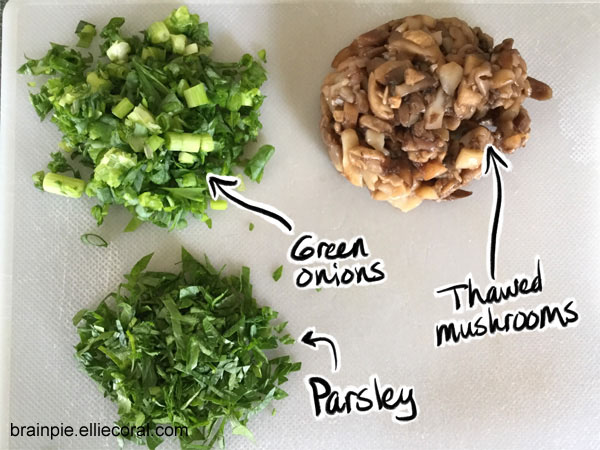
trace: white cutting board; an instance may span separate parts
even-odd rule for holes
[[[251,447],[243,437],[227,437],[227,449],[281,449],[514,448],[600,448],[600,353],[597,349],[600,300],[596,290],[599,263],[598,204],[600,95],[599,82],[600,9],[597,5],[463,5],[316,3],[222,5],[186,3],[209,24],[217,58],[232,59],[267,48],[269,77],[265,90],[262,142],[273,144],[277,150],[260,185],[249,185],[245,196],[276,206],[294,219],[297,231],[312,231],[332,240],[364,234],[373,256],[384,260],[389,279],[382,285],[320,292],[295,290],[285,254],[293,239],[262,220],[236,209],[213,213],[213,230],[193,220],[185,231],[170,233],[147,224],[133,234],[121,234],[129,214],[115,208],[99,232],[111,242],[106,250],[82,246],[79,235],[97,230],[89,211],[93,200],[71,200],[35,191],[29,175],[44,168],[60,137],[50,121],[40,123],[27,99],[26,78],[14,74],[25,54],[40,58],[51,42],[75,43],[74,28],[81,18],[102,27],[113,15],[127,18],[125,29],[132,33],[165,16],[181,2],[24,0],[10,2],[4,16],[2,73],[1,228],[2,398],[2,418],[18,425],[112,423],[117,409],[76,366],[72,348],[78,339],[70,319],[81,307],[92,307],[121,281],[121,277],[142,255],[156,251],[152,269],[174,270],[182,244],[198,257],[206,252],[214,262],[237,270],[244,264],[251,266],[257,299],[277,309],[296,337],[309,325],[336,337],[341,349],[342,371],[332,376],[327,348],[314,352],[298,343],[288,349],[304,366],[285,386],[289,397],[250,423],[257,440]],[[434,287],[462,280],[469,271],[478,280],[485,280],[485,254],[493,186],[490,178],[474,183],[471,198],[443,204],[427,203],[407,215],[370,199],[368,193],[350,185],[334,171],[321,144],[318,129],[320,84],[335,53],[356,35],[386,21],[415,13],[426,13],[436,17],[459,16],[493,36],[497,42],[511,36],[527,62],[530,73],[555,88],[552,102],[526,102],[533,121],[531,138],[526,148],[511,156],[514,172],[505,175],[505,217],[498,259],[498,280],[520,273],[532,274],[534,255],[541,255],[545,273],[544,294],[495,308],[495,312],[576,298],[579,327],[494,337],[442,349],[434,348],[434,323],[453,317],[451,300],[433,298]],[[319,373],[341,386],[365,384],[375,372],[385,384],[414,386],[419,410],[418,420],[403,426],[393,423],[388,412],[315,421],[303,377]],[[3,433],[0,448],[93,449],[117,447],[114,438],[10,439]],[[283,262],[283,279],[274,284],[270,273]],[[257,227],[249,233],[249,221]]]

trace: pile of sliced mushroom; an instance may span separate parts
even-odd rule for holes
[[[337,54],[332,63],[333,70],[324,80],[321,92],[321,132],[335,167],[354,185],[368,187],[374,199],[387,201],[404,211],[409,211],[425,200],[444,200],[462,198],[471,194],[461,188],[481,174],[482,158],[486,147],[491,144],[508,154],[525,145],[530,133],[530,119],[522,104],[526,97],[542,100],[551,98],[553,92],[549,86],[527,75],[526,63],[508,38],[494,48],[492,37],[456,18],[437,19],[420,15],[391,21],[360,36]]]

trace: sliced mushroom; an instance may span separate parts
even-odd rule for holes
[[[413,209],[417,207],[421,204],[423,199],[416,195],[412,195],[414,196],[400,198],[396,198],[388,200],[391,205],[399,209],[403,212],[408,212]]]
[[[385,28],[379,27],[361,35],[355,41],[358,47],[376,47],[381,45],[388,39],[389,33]]]
[[[385,77],[391,72],[392,72],[396,69],[402,69],[398,73],[402,73],[402,79],[397,82],[404,82],[404,71],[408,68],[412,67],[411,61],[407,60],[391,60],[382,64],[375,69],[373,73],[375,80],[381,84],[385,85],[390,83],[390,79]]]
[[[392,126],[389,122],[382,120],[370,115],[365,114],[360,116],[359,122],[359,126],[370,129],[374,131],[382,133],[391,134],[393,130]]]
[[[443,123],[445,109],[445,105],[446,97],[443,90],[440,86],[437,91],[434,100],[428,105],[424,115],[424,120],[425,124],[424,126],[426,130],[435,130],[441,128]]]
[[[407,85],[412,86],[421,81],[425,79],[425,74],[410,67],[404,71],[404,80]]]
[[[468,148],[464,148],[460,150],[455,163],[456,169],[474,169],[481,166],[484,150]]]
[[[531,97],[537,100],[547,100],[552,98],[553,92],[551,87],[544,83],[532,77],[528,76],[527,80],[528,80],[531,87],[531,92],[530,97]]]
[[[338,68],[339,65],[344,61],[350,57],[357,55],[357,51],[356,46],[352,45],[346,47],[338,52],[334,58],[331,65],[334,68]]]
[[[355,104],[345,102],[343,109],[343,119],[342,123],[345,128],[356,127],[357,122],[359,113],[358,108]]]
[[[368,98],[370,107],[374,114],[378,117],[384,120],[391,120],[394,116],[393,110],[382,102],[382,98],[380,95],[376,79],[375,78],[374,73],[370,73],[368,80]]]
[[[367,129],[365,133],[365,139],[368,145],[380,151],[384,151],[385,141],[385,136],[383,133],[375,131],[371,129]]]
[[[437,160],[432,160],[423,165],[420,170],[425,181],[431,180],[448,171],[447,167],[444,164]]]

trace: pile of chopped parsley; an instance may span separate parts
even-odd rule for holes
[[[82,310],[73,318],[81,340],[76,346],[76,356],[89,376],[97,382],[106,396],[117,402],[120,417],[116,425],[130,427],[144,427],[154,431],[159,426],[187,427],[189,435],[180,437],[181,449],[211,449],[216,444],[223,446],[226,424],[231,424],[232,433],[253,437],[246,426],[249,418],[265,408],[274,400],[283,398],[287,395],[279,386],[286,381],[289,373],[300,369],[300,363],[293,363],[288,356],[271,356],[280,344],[294,343],[289,334],[282,335],[286,324],[272,325],[278,313],[267,307],[259,307],[253,297],[248,268],[244,267],[239,276],[225,276],[207,261],[202,265],[183,248],[181,272],[177,274],[145,271],[152,255],[142,258],[125,277],[127,282],[122,284],[93,310]],[[162,442],[155,434],[146,438],[134,435],[129,438],[152,449]]]
[[[48,192],[78,198],[85,193],[99,202],[91,210],[99,226],[113,204],[125,206],[134,216],[125,230],[132,231],[145,221],[171,229],[186,227],[189,214],[212,226],[206,208],[225,209],[225,201],[211,201],[205,179],[208,172],[224,175],[234,174],[237,166],[253,181],[260,182],[265,165],[274,152],[274,147],[265,144],[251,159],[244,155],[245,145],[256,140],[260,129],[259,110],[264,98],[259,89],[266,79],[266,73],[260,61],[245,53],[238,62],[228,63],[214,61],[209,57],[212,47],[206,23],[200,23],[198,15],[189,13],[187,7],[179,7],[164,20],[151,24],[141,36],[125,36],[122,32],[123,18],[115,17],[99,32],[101,56],[94,64],[92,55],[83,56],[78,50],[54,43],[42,60],[29,59],[18,71],[23,74],[51,76],[36,93],[30,93],[31,103],[42,120],[50,114],[63,136],[59,146],[62,150],[51,154],[52,160],[48,165],[49,173],[38,172],[32,176],[35,186]],[[79,47],[88,48],[96,35],[96,26],[82,20],[76,28]],[[77,167],[90,167],[93,171],[85,181]],[[265,60],[265,51],[259,51],[259,59]],[[65,155],[78,162],[75,168]]]

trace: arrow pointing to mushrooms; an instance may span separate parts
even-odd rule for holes
[[[338,359],[339,350],[336,339],[332,336],[322,333],[316,333],[315,329],[314,327],[310,327],[305,330],[300,339],[301,342],[316,351],[320,342],[327,343],[330,347],[332,362],[332,373],[338,372],[341,365]]]
[[[483,176],[487,176],[491,171],[492,166],[494,170],[494,205],[493,214],[490,220],[490,227],[488,245],[488,268],[491,280],[495,280],[496,260],[499,233],[501,232],[503,220],[503,181],[500,172],[500,167],[508,172],[512,170],[512,166],[509,160],[499,151],[494,146],[490,145],[486,148],[485,155],[485,162],[483,170]]]
[[[217,175],[212,173],[207,173],[206,180],[212,200],[216,200],[221,196],[227,199],[236,206],[241,209],[247,210],[255,214],[260,216],[265,220],[275,225],[286,234],[293,234],[294,224],[290,218],[275,208],[265,204],[247,199],[234,190],[239,186],[240,180],[238,177]]]

